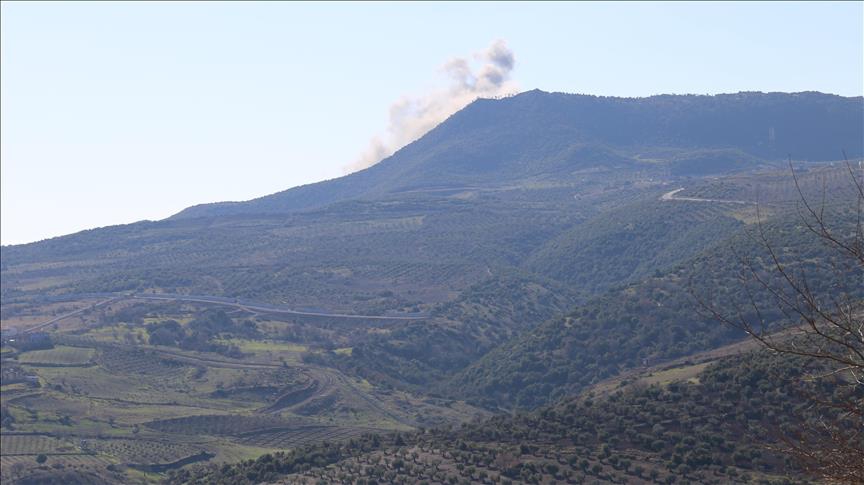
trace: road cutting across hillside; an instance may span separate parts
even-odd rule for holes
[[[660,198],[661,201],[682,201],[701,202],[720,203],[743,204],[748,205],[755,204],[754,202],[738,200],[715,199],[688,197],[680,197],[676,195],[686,189],[682,187],[663,194]]]

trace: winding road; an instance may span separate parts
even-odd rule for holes
[[[411,321],[429,319],[424,315],[411,315],[407,316],[391,315],[371,315],[334,313],[303,311],[277,307],[269,305],[235,302],[219,297],[172,295],[145,295],[137,294],[129,296],[129,298],[137,299],[171,301],[183,301],[215,304],[229,306],[253,312],[300,315],[303,316],[314,316],[335,318],[356,319],[394,320]]]
[[[676,195],[686,189],[682,187],[663,194],[660,198],[661,201],[682,201],[701,202],[720,203],[743,204],[749,205],[754,204],[754,202],[738,200],[714,199],[687,197],[680,197]]]
[[[74,311],[62,315],[47,321],[25,329],[22,333],[28,333],[33,332],[62,320],[82,313],[108,303],[122,299],[122,297],[114,297]]]
[[[22,333],[28,333],[36,331],[65,319],[106,304],[130,299],[166,301],[178,301],[213,304],[232,307],[256,313],[283,314],[348,319],[411,321],[425,320],[430,317],[423,315],[373,315],[351,314],[303,311],[257,303],[242,302],[222,297],[202,295],[148,294],[118,294],[107,299],[27,328]],[[74,295],[70,295],[69,300],[75,299]]]

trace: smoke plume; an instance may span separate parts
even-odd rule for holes
[[[398,149],[419,138],[451,115],[476,99],[482,97],[493,97],[516,93],[517,85],[509,79],[515,64],[514,55],[503,40],[498,40],[485,50],[475,53],[469,58],[454,58],[445,63],[441,69],[449,81],[449,87],[418,96],[404,96],[390,106],[388,128],[384,134],[371,139],[368,147],[355,162],[345,167],[345,172],[352,172],[366,168],[393,154]]]

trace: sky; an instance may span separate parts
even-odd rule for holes
[[[532,89],[629,97],[668,93],[709,94],[744,91],[819,91],[848,96],[864,95],[864,2],[717,3],[499,3],[91,2],[2,2],[0,64],[0,239],[4,245],[29,242],[96,227],[165,218],[193,204],[227,200],[246,200],[307,183],[341,176],[408,142],[474,96]],[[502,81],[491,88],[482,84],[485,78]],[[502,67],[500,75],[488,76],[489,69]]]

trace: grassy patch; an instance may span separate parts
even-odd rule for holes
[[[48,455],[53,454],[63,454],[80,453],[79,449],[70,443],[53,437],[37,435],[10,435],[4,434],[0,436],[0,448],[3,456],[31,455],[44,454]]]
[[[95,353],[95,349],[61,346],[57,346],[52,349],[31,351],[21,354],[18,359],[20,363],[36,365],[40,364],[49,365],[83,365],[91,362]]]
[[[283,352],[300,353],[308,352],[308,347],[304,345],[268,340],[256,340],[233,338],[231,339],[221,339],[217,342],[229,345],[236,345],[242,352],[253,353],[259,353],[268,352],[279,353]]]
[[[675,382],[687,381],[693,383],[698,383],[698,376],[711,362],[703,363],[673,368],[655,372],[640,379],[639,382],[649,385],[653,384],[664,385]]]

